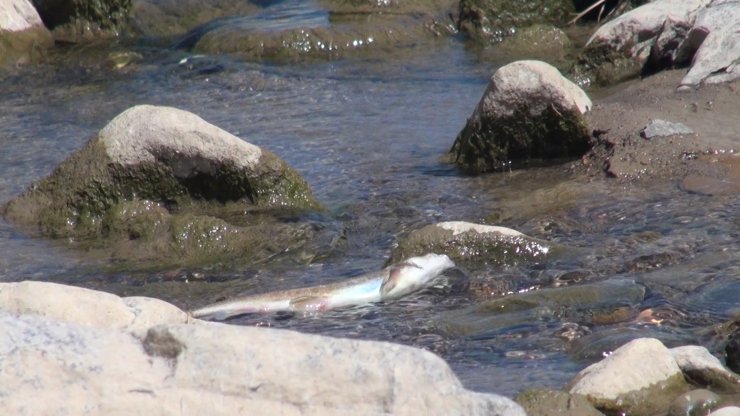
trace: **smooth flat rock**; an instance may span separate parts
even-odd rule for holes
[[[39,282],[20,282],[0,285],[0,392],[0,407],[4,413],[18,415],[63,414],[85,415],[188,414],[379,415],[451,414],[525,416],[523,409],[511,400],[500,396],[466,391],[443,359],[427,351],[391,343],[342,339],[266,328],[231,326],[188,319],[178,308],[161,301],[145,298],[123,298],[91,290]]]
[[[641,137],[648,139],[653,139],[651,138],[670,136],[680,134],[692,134],[695,132],[687,126],[681,123],[677,123],[659,119],[651,119],[648,123],[640,132]]]

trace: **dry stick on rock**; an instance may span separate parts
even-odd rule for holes
[[[568,23],[570,26],[580,19],[585,15],[600,5],[602,6],[600,11],[599,14],[599,19],[596,21],[600,20],[601,15],[603,12],[604,8],[605,0],[598,0],[586,9],[580,13],[570,21]]]
[[[597,7],[601,6],[597,19],[597,23],[601,22],[603,16],[604,20],[608,19],[620,10],[624,8],[623,6],[630,4],[627,0],[622,0],[616,4],[614,8],[613,8],[604,16],[605,7],[606,5],[605,0],[598,0],[567,23],[571,25],[580,19],[585,15]]]

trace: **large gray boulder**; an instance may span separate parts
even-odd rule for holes
[[[571,71],[579,85],[609,85],[638,75],[676,66],[690,65],[690,69],[680,84],[683,90],[705,83],[728,82],[740,78],[740,43],[738,34],[740,30],[740,2],[733,0],[655,0],[635,9],[601,26],[588,42]]]
[[[43,236],[93,240],[108,237],[101,245],[109,245],[123,257],[157,261],[159,256],[169,256],[163,263],[189,261],[196,263],[218,261],[224,258],[248,258],[270,254],[254,252],[265,244],[274,246],[270,251],[278,251],[312,237],[295,231],[294,227],[255,215],[234,218],[233,211],[268,214],[273,211],[287,209],[308,210],[320,207],[304,179],[281,159],[270,152],[248,143],[188,112],[174,108],[142,105],[128,109],[116,117],[80,150],[59,165],[50,176],[39,181],[4,207],[4,215],[7,220],[33,233],[40,232]]]
[[[647,414],[659,414],[666,411],[676,397],[689,389],[683,375],[670,350],[658,340],[653,338],[640,338],[632,341],[613,351],[609,356],[579,372],[568,387],[569,393],[586,396],[595,407],[608,413]]]
[[[695,87],[703,83],[708,84],[733,81],[740,78],[740,1],[715,0],[707,7],[699,11],[693,26],[687,35],[683,55],[687,58],[693,55],[690,70],[681,81],[681,87]]]
[[[472,173],[494,172],[509,168],[511,161],[524,161],[532,159],[550,159],[580,156],[588,150],[590,136],[582,114],[591,109],[591,100],[579,87],[563,77],[557,69],[541,61],[518,61],[499,68],[492,76],[482,98],[463,129],[458,135],[451,150],[452,159],[463,170]]]
[[[161,302],[136,300],[133,308],[129,299],[84,289],[45,283],[2,283],[0,287],[0,356],[0,407],[8,414],[73,414],[77,415],[195,414],[375,415],[379,414],[480,415],[525,416],[522,408],[507,398],[465,390],[445,362],[431,353],[411,347],[387,343],[341,339],[266,328],[242,327],[186,320],[185,314],[173,306],[163,308]]]
[[[655,62],[665,59],[690,29],[699,10],[708,4],[711,0],[657,0],[643,5],[624,14],[615,19],[604,24],[590,38],[571,72],[579,85],[610,85],[636,76],[642,72],[652,55]],[[655,44],[662,46],[662,53],[652,51]]]
[[[4,66],[29,63],[36,61],[43,57],[46,48],[53,46],[53,38],[29,0],[5,0],[0,3],[0,68]]]

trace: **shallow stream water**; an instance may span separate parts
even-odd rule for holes
[[[562,387],[576,372],[625,341],[641,336],[656,336],[669,345],[698,343],[718,354],[723,344],[712,328],[740,312],[740,197],[712,197],[682,192],[674,181],[622,184],[610,179],[581,179],[568,173],[568,164],[471,177],[440,161],[477,103],[496,64],[480,61],[456,40],[445,39],[421,50],[405,50],[384,59],[366,58],[297,64],[251,63],[228,57],[196,56],[175,48],[135,47],[144,59],[120,71],[87,64],[80,58],[95,53],[73,49],[56,52],[51,63],[0,76],[0,205],[9,201],[75,151],[117,114],[135,104],[169,105],[188,110],[243,139],[273,151],[304,176],[328,211],[318,221],[331,238],[341,238],[343,244],[324,257],[303,262],[280,262],[278,257],[250,267],[144,271],[115,268],[109,261],[86,254],[70,242],[41,240],[27,235],[0,219],[0,281],[39,280],[61,282],[128,295],[158,296],[185,309],[238,295],[335,281],[382,268],[398,235],[427,224],[450,219],[507,226],[558,245],[558,253],[537,264],[489,265],[466,270],[470,288],[454,290],[441,286],[390,304],[329,312],[318,316],[248,316],[229,320],[232,324],[269,326],[327,335],[398,342],[426,348],[444,357],[469,389],[512,395],[528,386]],[[555,301],[536,308],[503,313],[465,310],[511,292],[532,292],[607,281],[643,288],[644,296],[620,298],[617,290],[606,286],[613,299]],[[461,279],[457,271],[449,279]]]

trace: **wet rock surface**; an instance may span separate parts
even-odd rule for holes
[[[573,416],[604,416],[584,396],[578,395],[574,395],[561,391],[538,389],[534,389],[525,391],[518,395],[515,399],[525,410],[529,416],[554,416],[566,414]]]
[[[697,389],[688,392],[676,398],[669,408],[668,413],[669,416],[708,414],[719,405],[719,396],[709,390],[701,389]]]
[[[532,159],[549,159],[581,156],[588,148],[589,136],[582,114],[591,109],[591,101],[582,90],[562,76],[556,68],[539,61],[517,61],[500,68],[493,74],[480,102],[456,139],[451,150],[451,159],[464,171],[474,173],[501,171],[508,167],[510,162],[525,161]]]
[[[645,287],[628,280],[610,280],[602,282],[583,284],[557,288],[546,288],[516,293],[483,301],[469,307],[445,313],[439,318],[439,325],[447,333],[468,336],[488,334],[534,321],[556,316],[569,323],[594,324],[606,324],[630,320],[636,315],[628,310],[626,314],[613,313],[619,309],[639,304],[645,297]]]
[[[509,228],[455,221],[428,225],[412,232],[398,243],[391,256],[390,264],[406,258],[431,252],[444,253],[451,257],[455,262],[467,264],[479,262],[512,265],[520,262],[537,261],[545,258],[550,250],[550,245],[546,242],[537,240]]]
[[[182,35],[198,26],[223,17],[239,15],[249,15],[259,11],[260,7],[251,2],[235,0],[133,0],[127,31],[143,36],[168,39],[176,36]]]
[[[311,210],[319,207],[307,183],[282,160],[272,153],[244,141],[188,112],[173,108],[141,105],[131,108],[116,117],[79,151],[66,160],[50,175],[7,204],[4,209],[5,219],[48,237],[66,237],[83,241],[110,238],[113,257],[143,258],[149,261],[166,263],[182,256],[194,264],[254,256],[248,262],[299,244],[316,235],[313,229],[281,224],[269,215],[269,210]],[[241,210],[241,219],[228,216],[227,211]]]
[[[310,59],[333,59],[349,56],[393,55],[399,49],[433,41],[437,37],[450,34],[453,30],[447,16],[454,3],[449,1],[427,2],[358,2],[322,1],[317,7],[303,2],[285,2],[255,14],[212,21],[194,29],[179,40],[176,46],[200,53],[218,54],[222,53],[235,54],[245,58],[290,61]]]
[[[482,0],[462,0],[459,4],[458,26],[462,32],[466,33],[473,37],[490,42],[502,41],[505,37],[513,35],[519,28],[541,23],[564,24],[575,11],[573,2],[557,0],[544,0],[513,2],[494,0],[490,1]]]

